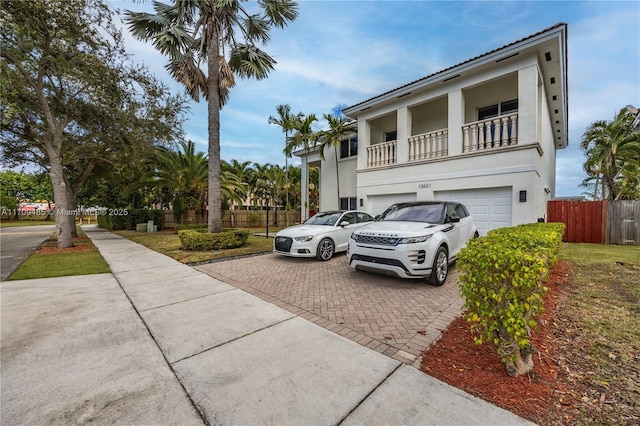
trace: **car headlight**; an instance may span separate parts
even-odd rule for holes
[[[303,242],[310,241],[312,238],[313,240],[313,235],[305,235],[307,236],[294,237],[294,240],[299,242]]]
[[[398,244],[408,244],[421,243],[426,241],[431,238],[431,234],[427,235],[425,235],[421,236],[404,238],[399,239]]]

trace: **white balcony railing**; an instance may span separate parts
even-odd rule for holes
[[[419,160],[440,157],[448,155],[448,128],[427,133],[412,136],[408,138],[409,146],[409,161]]]
[[[468,152],[491,149],[507,146],[517,145],[517,128],[518,114],[509,114],[467,124],[462,127],[463,133],[463,148],[464,152]]]
[[[388,141],[367,147],[367,167],[373,167],[391,164],[395,164],[397,159],[397,141]]]

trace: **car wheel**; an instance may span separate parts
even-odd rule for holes
[[[435,256],[431,274],[429,278],[429,283],[433,285],[440,286],[444,284],[448,275],[448,254],[447,250],[444,246],[440,246],[437,251]]]
[[[317,248],[316,257],[318,260],[327,261],[332,258],[333,254],[334,254],[335,246],[333,242],[330,238],[326,238],[321,240]]]

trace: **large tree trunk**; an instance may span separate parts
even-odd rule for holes
[[[73,247],[72,231],[68,217],[70,209],[68,203],[68,190],[66,181],[63,174],[63,169],[60,158],[56,155],[50,156],[50,161],[51,165],[49,174],[53,189],[55,206],[55,215],[57,244],[58,248],[66,248]]]
[[[220,181],[220,102],[219,79],[219,56],[218,35],[216,31],[211,31],[207,54],[208,56],[208,231],[212,233],[222,232]]]

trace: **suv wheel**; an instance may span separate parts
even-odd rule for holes
[[[335,248],[333,241],[329,238],[325,238],[321,240],[317,248],[316,259],[324,261],[328,261],[333,256]]]
[[[448,275],[448,254],[447,250],[444,246],[440,246],[437,251],[435,256],[431,274],[429,278],[429,283],[436,286],[440,286],[444,284]]]

